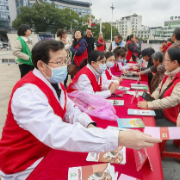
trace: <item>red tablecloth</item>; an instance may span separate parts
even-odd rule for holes
[[[97,163],[93,162],[86,162],[87,153],[63,152],[65,151],[52,150],[42,161],[31,174],[26,180],[36,180],[34,179],[43,180],[50,179],[57,180],[66,180],[68,177],[68,168],[71,167],[81,166],[95,164]],[[122,173],[141,179],[146,180],[163,180],[163,175],[160,155],[159,150],[159,145],[155,144],[154,148],[147,148],[148,154],[150,158],[153,169],[153,173],[146,163],[143,169],[137,172],[134,159],[133,150],[127,148],[127,163],[124,165],[115,165],[115,170],[119,172],[119,176]],[[126,95],[122,98],[112,98],[115,99],[124,99],[126,104],[122,107],[115,107],[117,114],[120,118],[131,118],[127,114],[127,108],[137,108],[137,100],[136,98],[132,104],[131,103],[132,96]],[[92,119],[97,122],[98,127],[106,128],[108,126],[117,126],[117,122],[113,121],[102,120],[94,117]],[[153,117],[148,117],[132,116],[134,117],[138,117],[142,118],[146,126],[155,126],[155,121]],[[130,87],[130,84],[135,82],[128,80],[123,80],[122,86]],[[142,82],[147,83],[148,82]]]

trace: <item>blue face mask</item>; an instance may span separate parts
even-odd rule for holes
[[[118,59],[117,62],[122,62],[124,60],[122,59]]]
[[[107,68],[106,64],[100,64],[98,70],[97,70],[99,74],[102,74]]]
[[[115,64],[116,63],[111,62],[107,62],[106,64],[108,68],[112,68]]]
[[[46,63],[46,66],[50,68],[52,73],[52,76],[51,77],[47,77],[47,78],[50,82],[54,84],[63,82],[66,78],[67,74],[67,66],[59,67],[60,68],[55,68],[49,67]]]

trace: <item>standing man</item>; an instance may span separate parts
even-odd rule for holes
[[[88,54],[92,52],[94,50],[94,46],[95,40],[92,36],[92,29],[91,28],[87,28],[86,32],[86,36],[84,36],[84,38],[86,41],[88,45]]]
[[[121,47],[125,47],[126,45],[126,41],[125,43],[122,39],[122,36],[119,34],[117,34],[114,38],[114,40],[111,44],[109,48],[109,51],[113,52],[116,47],[120,46]]]
[[[96,44],[97,46],[97,50],[102,52],[106,52],[106,44],[103,37],[103,34],[99,34],[99,37]]]

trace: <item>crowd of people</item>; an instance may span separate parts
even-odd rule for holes
[[[156,126],[163,126],[180,126],[179,103],[180,105],[180,28],[175,29],[172,38],[163,43],[159,52],[155,52],[153,48],[147,48],[141,51],[141,44],[138,39],[132,33],[125,42],[120,34],[116,35],[107,52],[106,51],[106,44],[101,33],[96,43],[96,50],[94,47],[95,40],[93,36],[92,30],[88,27],[85,37],[80,30],[76,30],[72,42],[67,36],[67,30],[57,30],[58,41],[54,40],[44,40],[34,44],[30,37],[31,33],[31,28],[26,25],[21,25],[18,30],[18,37],[15,42],[13,53],[17,58],[18,63],[21,75],[21,78],[14,87],[10,98],[7,117],[0,142],[0,175],[5,179],[11,180],[16,178],[25,179],[52,149],[80,152],[104,152],[117,150],[119,145],[134,149],[141,149],[147,147],[151,147],[156,143],[162,142],[162,139],[157,139],[136,130],[123,131],[98,128],[95,122],[85,113],[81,112],[75,104],[68,97],[68,93],[79,91],[94,95],[98,95],[104,98],[110,97],[116,90],[124,78],[115,76],[114,71],[123,74],[134,71],[136,75],[147,74],[151,93],[152,101],[142,101],[137,104],[139,108],[146,109],[152,109],[156,111]],[[138,72],[138,69],[133,62],[138,62],[141,57],[148,63],[145,70]],[[68,87],[67,81],[68,77],[68,67],[72,63],[76,68],[76,73],[71,76],[72,80]]]

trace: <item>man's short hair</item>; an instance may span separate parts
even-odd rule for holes
[[[180,40],[180,28],[176,28],[173,33],[173,35],[177,36],[176,37],[176,40]]]
[[[122,36],[120,34],[116,34],[118,35],[114,35],[118,37],[118,39],[122,39]]]
[[[45,64],[49,64],[48,63],[50,59],[49,52],[51,51],[56,52],[56,51],[64,49],[64,43],[60,41],[52,40],[43,40],[41,41],[36,44],[35,45],[32,50],[32,60],[34,67],[38,68],[37,67],[37,62],[40,60],[44,62]]]
[[[92,29],[90,28],[88,28],[86,29],[92,31]]]

